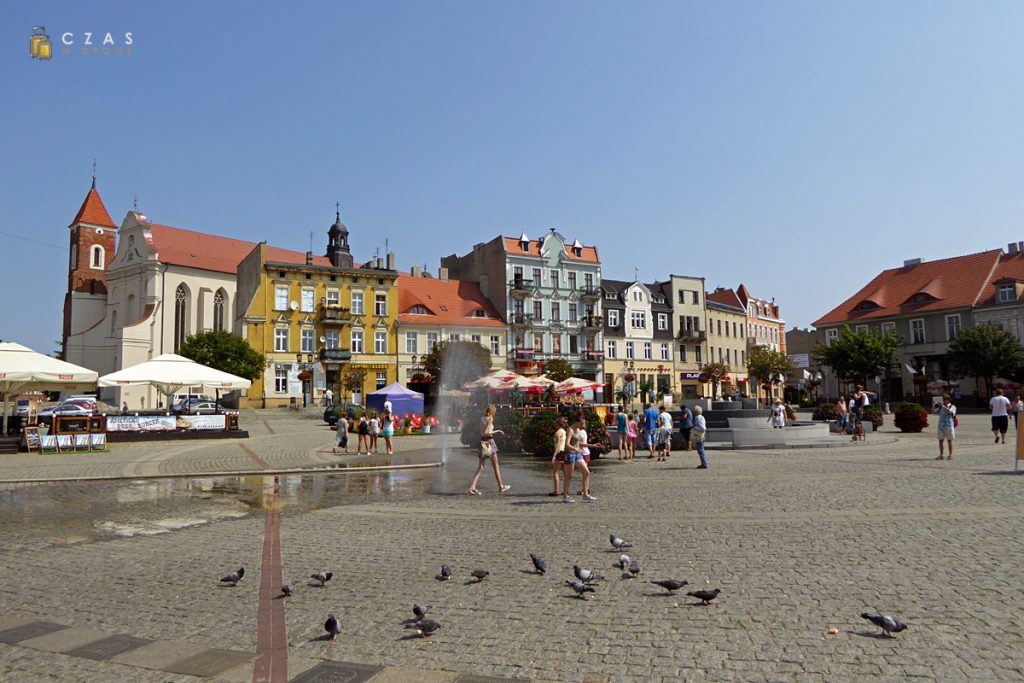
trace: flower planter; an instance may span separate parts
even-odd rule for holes
[[[430,434],[431,428],[431,427],[428,423],[424,423],[421,429],[422,433],[425,434]]]

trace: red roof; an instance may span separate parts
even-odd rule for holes
[[[1002,250],[998,249],[979,253],[922,263],[883,271],[851,297],[814,323],[816,327],[854,321],[969,307],[977,304],[990,285],[1001,261]],[[1019,263],[1015,261],[1012,266],[1013,272],[1024,272]],[[1008,261],[1006,266],[1008,273],[1012,267]]]
[[[525,254],[533,256],[540,256],[540,242],[537,240],[530,240],[528,244],[527,251],[523,252],[519,238],[503,236],[505,251],[509,253],[521,254]],[[565,254],[570,261],[574,261],[595,263],[599,263],[596,247],[590,246],[581,246],[581,256],[577,257],[573,254],[572,245],[567,243],[565,246]]]
[[[745,312],[745,307],[734,290],[730,289],[723,289],[719,291],[708,293],[705,298],[709,301],[732,307],[738,308],[741,312]]]
[[[1003,281],[1009,283],[1013,281],[1024,283],[1024,251],[1013,254],[1002,254],[993,274],[989,281],[988,285],[984,288],[978,301],[978,305],[995,304],[998,290],[998,282]],[[1018,295],[1017,300],[1021,299]]]
[[[69,227],[76,225],[80,222],[100,226],[115,228],[117,227],[113,222],[98,192],[93,185],[82,204],[77,214],[69,225]]]
[[[493,305],[484,295],[476,281],[444,280],[403,274],[398,277],[397,284],[399,296],[399,321],[406,323],[461,325],[500,327],[504,325]],[[424,307],[428,314],[408,313],[416,305]],[[473,313],[483,310],[487,317],[475,317]]]
[[[151,223],[149,225],[159,260],[168,264],[226,273],[236,273],[238,265],[257,245],[257,243],[188,230],[169,226]],[[271,262],[304,265],[306,261],[305,253],[271,246],[266,246],[266,261]],[[324,256],[313,256],[313,265],[330,266],[330,261]]]

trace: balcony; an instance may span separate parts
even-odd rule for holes
[[[585,302],[591,303],[599,301],[602,296],[602,291],[600,288],[590,287],[583,287],[580,291],[580,299]]]
[[[531,348],[518,348],[514,349],[514,359],[521,360],[533,360],[538,354],[535,349]]]
[[[352,316],[350,308],[343,308],[338,305],[321,305],[319,318],[321,323],[327,325],[342,325],[349,324]]]
[[[583,329],[590,330],[602,329],[604,320],[603,316],[595,315],[589,315],[581,317],[581,324]]]
[[[705,330],[684,329],[677,334],[677,339],[684,341],[688,341],[700,343],[706,341],[707,335]]]
[[[351,353],[349,349],[331,348],[321,348],[319,352],[319,360],[325,362],[343,362],[351,360]]]
[[[529,314],[519,313],[513,313],[510,318],[510,324],[515,328],[531,327],[533,323],[533,316]]]
[[[530,295],[533,289],[533,282],[534,281],[520,278],[516,278],[508,283],[509,284],[510,294],[514,297],[521,298]]]
[[[581,355],[581,361],[589,363],[599,363],[604,361],[604,352],[595,350],[585,350]]]

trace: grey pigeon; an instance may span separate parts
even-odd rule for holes
[[[237,586],[244,576],[245,572],[244,567],[241,567],[237,570],[232,572],[219,580],[224,583],[229,583],[233,586]]]
[[[432,619],[426,619],[426,618],[405,626],[406,629],[413,629],[417,631],[417,633],[423,637],[427,637],[439,630],[442,627],[440,623]]]
[[[324,625],[325,629],[330,636],[332,643],[340,632],[340,624],[334,614],[330,614]]]
[[[429,607],[425,608],[417,604],[414,604],[412,609],[417,621],[421,621],[425,616],[429,609]]]
[[[719,595],[720,589],[717,588],[713,590],[699,590],[686,593],[687,596],[696,598],[702,601],[702,604],[707,605]]]
[[[613,547],[617,549],[621,549],[633,547],[631,544],[613,534],[611,534],[609,538],[610,542]]]
[[[452,574],[450,569],[448,565],[444,564],[441,567],[441,571],[440,576],[442,580],[447,581],[451,579]]]
[[[668,579],[664,580],[653,580],[650,582],[663,588],[671,594],[689,583],[685,580],[679,580]]]
[[[621,554],[618,559],[617,563],[612,565],[622,570],[626,570],[632,559],[626,554]]]
[[[908,628],[907,624],[903,623],[888,615],[876,614],[868,612],[862,612],[860,616],[882,629],[883,634],[893,638],[892,632],[902,632]]]
[[[289,597],[293,595],[294,591],[294,583],[289,583],[284,585],[283,585],[281,589],[283,597]]]
[[[320,588],[324,587],[327,581],[331,580],[333,573],[328,571],[329,572],[319,572],[311,575],[310,578],[320,582]]]
[[[640,574],[641,570],[639,562],[635,560],[630,563],[628,570],[632,578],[634,578]]]
[[[535,554],[530,553],[530,557],[534,567],[537,573],[542,575],[546,574],[547,568],[545,561]]]
[[[591,582],[604,579],[604,577],[590,570],[583,568],[578,565],[574,565],[573,568],[575,577],[585,583],[591,583]]]
[[[591,586],[581,582],[574,582],[566,579],[565,584],[571,587],[580,599],[586,599],[585,594],[589,592],[593,593],[597,591]]]
[[[471,572],[471,576],[477,579],[477,583],[481,582],[489,575],[488,571],[480,569],[476,569]]]

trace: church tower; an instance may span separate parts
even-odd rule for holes
[[[353,260],[348,242],[349,233],[345,225],[340,222],[340,206],[336,211],[336,222],[328,229],[328,245],[326,255],[334,267],[351,269],[353,266]]]
[[[94,174],[91,188],[76,215],[69,225],[70,232],[69,237],[70,248],[68,271],[68,285],[64,306],[64,316],[62,340],[64,358],[70,361],[68,342],[70,337],[98,324],[105,316],[107,288],[106,265],[115,255],[117,226],[113,223],[96,188],[96,179]]]

